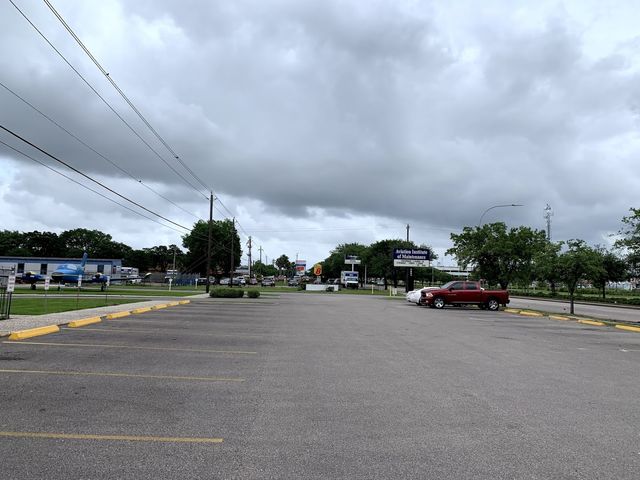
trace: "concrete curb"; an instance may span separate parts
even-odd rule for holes
[[[523,316],[534,317],[545,317],[552,320],[565,321],[570,321],[593,326],[611,326],[623,330],[640,333],[640,326],[635,326],[617,323],[614,321],[608,322],[588,319],[571,316],[566,316],[533,311],[507,308],[502,311],[507,313],[516,314]]]
[[[23,330],[13,332],[9,335],[8,339],[12,341],[21,340],[38,336],[59,332],[60,330],[57,325],[50,325],[46,326]]]
[[[103,315],[73,320],[61,321],[56,324],[40,326],[34,328],[13,330],[9,332],[0,334],[0,337],[8,337],[9,340],[15,341],[52,333],[56,333],[60,331],[59,325],[65,325],[72,328],[76,328],[101,322],[103,320],[108,320],[126,317],[132,314],[138,314],[160,309],[166,308],[170,306],[177,306],[191,303],[190,299],[163,304],[141,307],[135,309],[116,312]]]
[[[76,328],[92,324],[98,323],[102,321],[102,317],[93,317],[89,318],[72,321],[67,324],[68,327],[72,328]]]

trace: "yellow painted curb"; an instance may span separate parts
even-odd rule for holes
[[[602,322],[596,321],[587,320],[581,319],[577,319],[578,323],[586,324],[596,326],[605,326],[606,324]]]
[[[76,328],[84,326],[101,322],[101,317],[92,317],[90,318],[89,318],[78,320],[73,321],[68,323],[68,326],[72,328]]]
[[[514,313],[516,314],[520,313],[520,310],[510,308],[506,308],[505,307],[504,312],[510,313]]]
[[[131,311],[132,314],[136,314],[143,313],[147,312],[151,310],[151,307],[140,307],[142,308],[138,308]]]
[[[188,304],[190,303],[190,300],[183,300],[181,301],[180,301],[177,303],[181,305]]]
[[[158,304],[160,305],[156,305],[153,307],[152,308],[157,310],[158,309],[163,309],[168,307],[170,305],[166,304]]]
[[[537,317],[541,317],[544,315],[540,313],[539,312],[527,311],[520,311],[519,314],[525,316]]]
[[[639,332],[640,332],[640,327],[637,327],[625,325],[616,324],[615,327],[616,328],[630,331]]]
[[[569,321],[571,319],[568,317],[556,315],[549,315],[549,318],[555,320],[565,321]]]
[[[114,319],[123,317],[128,316],[130,315],[130,311],[120,311],[122,312],[118,312],[110,314],[105,317],[108,319]]]
[[[8,338],[13,341],[17,340],[21,340],[33,337],[47,334],[51,333],[55,333],[61,331],[57,325],[50,325],[48,326],[40,327],[12,332]]]

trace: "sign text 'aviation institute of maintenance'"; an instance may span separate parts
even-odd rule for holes
[[[394,249],[393,254],[394,267],[425,267],[429,266],[429,262],[431,259],[431,251],[428,249]]]

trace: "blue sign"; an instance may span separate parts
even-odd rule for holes
[[[431,260],[432,256],[431,250],[427,249],[394,249],[393,254],[394,266],[399,267],[421,267],[428,266],[428,262]]]

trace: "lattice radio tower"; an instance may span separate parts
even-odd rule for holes
[[[546,219],[547,229],[547,240],[551,242],[551,217],[553,216],[553,212],[552,209],[549,204],[547,204],[544,210],[544,218]]]

